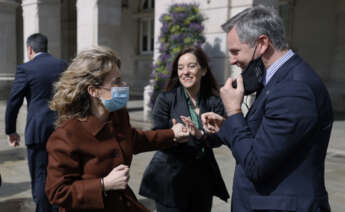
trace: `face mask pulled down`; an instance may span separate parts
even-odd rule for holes
[[[111,99],[106,100],[102,99],[101,100],[106,109],[110,112],[113,112],[122,108],[125,107],[128,101],[129,97],[129,87],[112,87],[111,90]]]
[[[244,95],[249,95],[257,91],[262,88],[262,79],[265,69],[265,67],[262,61],[261,56],[256,59],[254,59],[255,51],[256,51],[256,47],[255,47],[252,59],[249,63],[246,68],[241,74],[243,78],[244,88]],[[237,86],[237,81],[233,81],[232,85],[235,89]]]

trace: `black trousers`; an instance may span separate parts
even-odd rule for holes
[[[34,144],[32,145],[27,145],[27,151],[28,163],[31,179],[31,186],[33,199],[36,204],[36,212],[58,212],[58,206],[52,206],[49,202],[45,193],[45,185],[47,173],[48,155],[44,144]]]
[[[181,178],[182,185],[181,183],[178,188],[174,188],[179,191],[176,192],[178,196],[181,201],[177,202],[177,205],[173,207],[169,207],[162,204],[156,201],[157,212],[210,212],[212,208],[213,195],[214,185],[214,179],[211,173],[212,171],[209,165],[206,157],[199,159],[195,162],[188,166],[185,176]]]

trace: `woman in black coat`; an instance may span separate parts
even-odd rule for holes
[[[202,123],[200,118],[202,113],[211,111],[224,116],[224,109],[220,98],[218,94],[218,87],[209,67],[207,57],[201,48],[187,48],[180,52],[173,61],[172,68],[172,72],[167,85],[166,91],[162,93],[158,96],[154,106],[152,115],[153,121],[153,129],[166,129],[172,127],[172,118],[182,123],[181,116],[190,117],[195,128],[194,136],[190,136],[189,141],[184,144],[177,144],[173,147],[162,151],[157,151],[145,171],[140,189],[139,194],[155,200],[158,212],[163,212],[172,211],[176,212],[189,211],[207,212],[211,211],[212,205],[212,201],[214,194],[226,202],[229,196],[211,147],[216,147],[222,144],[217,137],[204,133]]]

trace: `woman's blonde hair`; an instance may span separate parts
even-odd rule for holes
[[[107,75],[114,70],[120,69],[121,63],[120,59],[111,49],[104,47],[93,47],[93,48],[80,52],[72,62],[68,68],[54,85],[55,94],[49,104],[50,109],[57,112],[58,116],[56,123],[57,126],[66,120],[74,118],[84,118],[90,114],[91,104],[91,100],[88,91],[88,86],[93,86],[97,87],[102,85]]]

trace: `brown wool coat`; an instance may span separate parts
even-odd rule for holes
[[[104,122],[93,116],[89,117],[85,120],[72,119],[65,122],[55,130],[49,139],[47,145],[47,149],[49,156],[47,172],[46,191],[48,198],[52,204],[59,205],[59,212],[76,211],[92,211],[96,212],[115,211],[135,212],[140,211],[148,211],[144,206],[139,203],[131,189],[128,186],[126,190],[109,191],[107,197],[103,196],[100,178],[105,176],[115,167],[121,164],[131,166],[132,155],[137,153],[159,149],[172,146],[174,134],[172,129],[152,131],[142,131],[134,129],[130,126],[128,113],[126,109],[122,109],[112,114],[110,121]]]

